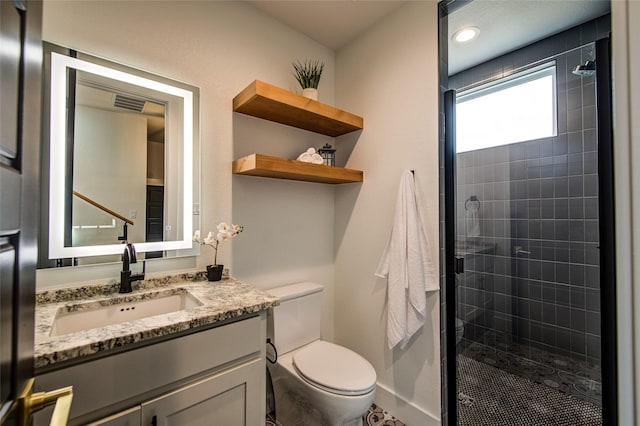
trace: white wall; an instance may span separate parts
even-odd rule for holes
[[[327,137],[232,113],[232,98],[256,78],[290,90],[297,89],[291,70],[291,62],[297,59],[313,58],[325,61],[325,68],[319,88],[321,101],[334,104],[334,52],[270,18],[243,2],[163,1],[150,2],[74,1],[44,1],[43,40],[55,43],[191,84],[200,87],[201,133],[201,229],[205,234],[222,221],[242,224],[246,229],[238,238],[221,246],[218,261],[230,268],[231,274],[259,287],[265,288],[301,280],[312,280],[326,285],[327,310],[324,317],[323,333],[330,339],[333,331],[331,305],[333,282],[333,208],[334,188],[330,186],[235,176],[230,173],[233,158],[253,152],[294,157],[311,146],[320,147]],[[203,247],[197,263],[198,270],[213,262],[211,247]]]
[[[616,224],[616,271],[618,346],[618,395],[619,417],[618,424],[625,425],[637,424],[640,417],[640,370],[638,355],[640,351],[640,292],[634,289],[634,284],[640,282],[640,228],[637,224],[637,219],[640,215],[640,175],[636,166],[640,163],[640,82],[637,77],[640,64],[640,28],[636,25],[640,20],[640,2],[633,0],[612,0],[612,44],[614,136],[614,164]]]
[[[386,280],[375,278],[374,273],[383,249],[389,237],[400,176],[404,169],[414,169],[423,219],[431,245],[431,255],[434,265],[438,265],[438,28],[436,2],[409,2],[336,55],[336,104],[365,117],[364,129],[360,136],[348,135],[341,137],[338,146],[354,147],[346,166],[365,170],[363,185],[340,186],[336,191],[335,261],[336,269],[335,306],[335,341],[360,353],[372,362],[378,375],[378,390],[375,399],[383,408],[408,424],[423,425],[440,424],[440,408],[439,296],[437,292],[428,293],[430,317],[418,336],[403,350],[388,350],[386,340]]]

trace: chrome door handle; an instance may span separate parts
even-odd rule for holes
[[[514,253],[515,255],[522,254],[529,255],[532,253],[529,251],[523,250],[522,246],[514,246]]]

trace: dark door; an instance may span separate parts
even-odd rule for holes
[[[164,218],[164,187],[148,185],[147,190],[146,221],[146,242],[154,242],[163,241],[164,229],[163,216]],[[156,258],[161,258],[164,251],[146,252],[145,255],[145,259]]]
[[[0,392],[4,412],[6,403],[14,392],[13,347],[12,343],[14,333],[13,306],[15,252],[15,230],[19,225],[19,209],[12,208],[19,200],[19,174],[12,165],[17,153],[17,142],[16,127],[18,108],[19,49],[14,48],[20,41],[20,14],[13,4],[6,2],[0,2],[0,36],[2,40],[0,46],[2,59],[0,63],[0,86],[1,90],[0,121],[0,193],[0,335],[0,373],[1,385]]]
[[[33,376],[33,361],[35,270],[37,240],[39,160],[41,45],[41,2],[0,1],[0,82],[1,86],[0,117],[0,340],[2,424],[12,425],[23,422],[16,413],[17,399],[25,390]]]

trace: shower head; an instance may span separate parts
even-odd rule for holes
[[[590,76],[595,75],[596,71],[596,66],[595,61],[587,60],[584,65],[580,65],[576,66],[572,73],[576,75],[583,76]]]

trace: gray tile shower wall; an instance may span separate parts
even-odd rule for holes
[[[570,73],[575,66],[593,58],[593,46],[578,48],[609,33],[609,16],[600,18],[450,77],[449,87],[458,89],[492,78],[504,76],[523,66],[551,58],[556,61],[557,83],[557,137],[548,138],[457,154],[457,233],[461,243],[457,250],[465,255],[465,273],[458,276],[457,300],[458,316],[465,321],[465,337],[479,340],[487,335],[526,341],[537,347],[585,360],[598,361],[600,357],[600,330],[597,185],[597,154],[594,77],[580,77]],[[475,195],[480,201],[480,237],[466,237],[465,202]]]

